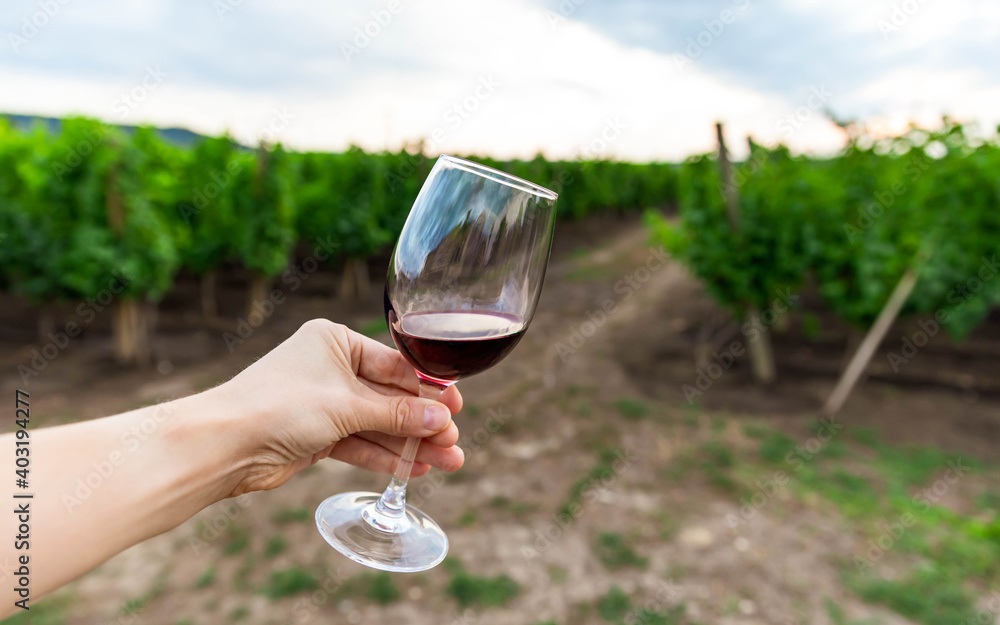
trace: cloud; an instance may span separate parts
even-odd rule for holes
[[[317,3],[298,0],[270,4],[259,0],[107,1],[66,5],[16,53],[0,38],[0,110],[55,115],[82,113],[116,121],[178,125],[209,133],[229,132],[250,142],[283,110],[292,120],[277,134],[284,143],[299,149],[342,149],[353,142],[374,150],[426,139],[429,151],[529,157],[539,151],[557,158],[583,154],[643,160],[674,159],[713,148],[713,122],[724,119],[734,151],[742,153],[748,133],[767,144],[783,140],[799,150],[836,150],[844,138],[822,115],[822,107],[847,115],[897,116],[911,109],[914,94],[930,96],[921,110],[975,103],[971,110],[988,116],[999,81],[989,59],[965,63],[965,56],[981,56],[984,38],[996,41],[996,25],[977,24],[928,3],[896,32],[884,38],[876,23],[890,5],[850,0],[844,9],[813,0],[718,0],[696,3],[578,0],[540,1],[518,0],[411,0]],[[169,75],[120,119],[116,100],[140,86],[148,67],[158,66]],[[0,33],[19,32],[23,20],[38,11],[38,3],[18,1],[0,19]],[[965,45],[936,53],[932,20]],[[735,16],[713,35],[726,8]],[[817,89],[830,95],[815,107]],[[920,67],[928,70],[918,90]]]

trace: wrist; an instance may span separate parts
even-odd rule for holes
[[[224,385],[195,395],[150,408],[166,416],[166,426],[162,440],[165,454],[178,470],[174,477],[176,489],[187,503],[181,509],[193,509],[191,514],[232,495],[245,475],[249,464],[244,442],[245,432],[239,423],[240,412]]]

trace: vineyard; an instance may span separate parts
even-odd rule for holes
[[[323,246],[326,265],[342,268],[341,296],[368,290],[367,270],[358,262],[386,249],[394,240],[433,161],[417,153],[370,154],[354,148],[342,154],[288,153],[279,146],[249,149],[226,137],[208,139],[187,151],[161,141],[153,129],[142,128],[130,134],[92,119],[65,119],[57,136],[40,129],[22,133],[0,119],[0,233],[5,234],[0,251],[0,288],[29,300],[42,311],[51,303],[89,300],[112,288],[117,298],[115,328],[117,354],[123,362],[146,362],[149,357],[150,308],[165,294],[181,269],[198,276],[202,284],[202,309],[207,319],[215,316],[214,279],[219,268],[237,266],[249,273],[248,303],[263,299],[268,283],[287,270],[299,250]],[[526,162],[485,162],[563,191],[559,208],[566,216],[581,217],[599,209],[634,210],[667,202],[674,197],[675,168],[668,165],[634,165],[622,163],[550,163],[540,158]]]
[[[354,298],[371,290],[366,259],[388,250],[433,162],[418,151],[393,153],[293,153],[277,147],[246,148],[228,137],[208,138],[188,150],[169,144],[148,127],[127,133],[92,119],[66,119],[57,135],[39,128],[25,133],[0,119],[0,288],[37,306],[45,331],[46,307],[54,303],[86,301],[111,289],[115,294],[115,349],[122,362],[147,362],[155,307],[183,270],[201,281],[201,312],[207,320],[215,317],[215,276],[222,269],[240,267],[247,276],[248,307],[266,297],[268,285],[308,254],[342,273],[337,295]],[[854,130],[848,147],[836,158],[820,159],[792,156],[785,148],[767,149],[751,142],[750,156],[724,176],[714,155],[697,156],[681,164],[636,164],[606,161],[479,161],[558,190],[560,216],[574,220],[597,212],[649,210],[645,218],[654,238],[689,267],[721,305],[741,321],[769,313],[777,296],[814,285],[828,310],[861,329],[872,324],[903,275],[910,271],[917,280],[901,314],[929,317],[961,340],[1000,302],[995,255],[1000,236],[1000,147],[995,136],[986,141],[970,138],[962,126],[948,122],[936,132],[913,129],[902,136],[878,139]],[[678,218],[664,216],[664,208],[678,206]]]

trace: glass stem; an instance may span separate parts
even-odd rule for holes
[[[405,514],[406,488],[420,443],[422,439],[418,437],[409,437],[406,442],[392,479],[378,500],[363,512],[363,519],[378,530],[393,533],[400,533],[409,529],[409,521]],[[420,378],[419,396],[426,399],[437,400],[449,386]]]

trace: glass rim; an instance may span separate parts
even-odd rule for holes
[[[438,160],[444,160],[468,172],[485,177],[519,190],[553,201],[558,198],[558,194],[551,190],[521,178],[480,163],[447,154],[440,154]]]

